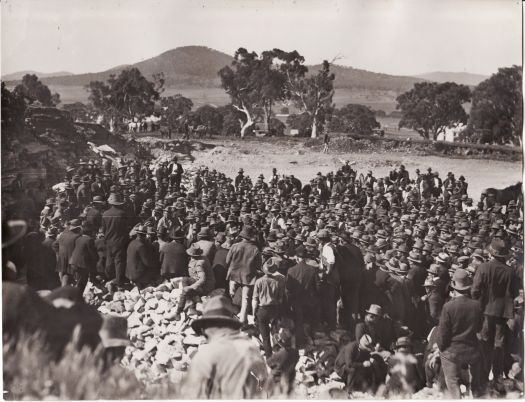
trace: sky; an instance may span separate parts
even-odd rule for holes
[[[498,67],[522,64],[522,2],[514,0],[200,0],[1,0],[1,64],[2,74],[25,70],[44,72],[68,71],[75,73],[98,72],[123,64],[131,64],[157,55],[165,51],[184,45],[203,45],[232,55],[239,46],[259,52],[276,47],[286,50],[296,50],[304,56],[308,65],[334,59],[340,64],[388,74],[409,75],[436,71],[467,72],[489,75],[497,71]]]

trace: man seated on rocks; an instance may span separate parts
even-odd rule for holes
[[[201,296],[209,294],[214,289],[215,279],[213,271],[208,259],[204,257],[202,249],[194,244],[185,252],[191,257],[188,267],[189,277],[184,277],[182,281],[183,287],[176,310],[176,314],[174,318],[177,321],[181,319],[181,314],[185,307],[187,299],[191,299],[195,296]],[[193,306],[189,311],[189,315],[196,315],[196,312]]]
[[[412,342],[409,337],[400,337],[396,342],[395,348],[396,352],[388,361],[388,379],[386,383],[386,391],[389,397],[409,396],[423,387],[425,382],[425,377],[422,360],[418,359],[413,353],[412,348]]]
[[[233,307],[229,299],[223,296],[216,296],[209,299],[204,306],[202,317],[192,321],[192,328],[199,334],[206,335],[208,343],[200,347],[192,359],[189,370],[182,384],[180,397],[190,399],[247,399],[259,396],[266,386],[267,378],[267,367],[262,358],[258,348],[246,334],[239,332],[242,323],[234,316]]]
[[[126,318],[110,315],[104,315],[102,325],[99,331],[99,335],[102,347],[101,354],[102,363],[104,369],[108,369],[115,364],[118,364],[124,355],[126,347],[130,344],[127,334],[127,329],[128,327]]]
[[[384,374],[380,373],[381,370],[377,370],[376,362],[381,364],[382,358],[372,358],[371,353],[374,346],[373,341],[370,335],[365,334],[358,340],[349,343],[341,349],[336,359],[334,368],[337,373],[345,382],[347,391],[350,393],[355,391],[362,392],[370,392],[377,388],[378,385],[384,382]]]

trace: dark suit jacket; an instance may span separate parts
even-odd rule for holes
[[[96,208],[92,207],[87,211],[86,216],[86,222],[87,222],[93,225],[95,232],[96,233],[101,226],[102,224],[102,212]]]
[[[215,277],[215,288],[221,288],[228,289],[228,282],[226,279],[227,270],[226,267],[226,257],[229,250],[222,247],[218,247],[215,254],[213,262],[212,267]]]
[[[480,300],[484,314],[497,317],[503,317],[509,319],[513,317],[513,299],[517,296],[521,284],[515,275],[515,271],[510,267],[499,261],[494,260],[481,264],[476,271],[473,282],[472,291],[472,298]]]
[[[452,299],[443,306],[439,323],[437,339],[437,343],[440,351],[445,358],[457,363],[468,363],[475,362],[479,357],[479,349],[478,340],[476,335],[481,329],[483,317],[481,307],[479,301],[470,298],[462,295]]]
[[[244,285],[253,285],[255,281],[257,271],[261,270],[262,262],[261,253],[255,244],[243,241],[232,245],[227,255],[226,262],[228,269],[227,279],[231,280]]]
[[[130,229],[129,224],[129,219],[126,215],[125,210],[113,206],[102,214],[102,225],[104,232],[107,247],[112,249],[125,247],[128,240],[128,234]]]
[[[315,303],[317,298],[318,284],[318,280],[316,268],[302,261],[298,264],[288,269],[286,279],[286,293],[288,301],[292,304],[299,304],[310,305]]]
[[[183,244],[173,241],[164,246],[160,252],[161,274],[176,277],[188,276],[188,267],[189,257],[186,253],[186,248]]]
[[[58,249],[57,270],[58,272],[67,273],[72,273],[72,272],[69,266],[71,257],[73,253],[75,246],[76,241],[80,236],[80,234],[73,232],[69,230],[65,230],[58,238],[58,243],[59,251]]]
[[[155,257],[156,251],[152,245],[146,241],[137,237],[129,243],[127,250],[127,254],[126,277],[132,281],[136,281],[142,278],[143,276],[148,275],[154,272],[158,269],[158,261]]]
[[[74,270],[79,269],[83,269],[87,270],[91,272],[96,272],[96,266],[98,259],[98,255],[93,238],[86,235],[82,235],[77,239],[73,253],[71,257],[71,264]]]

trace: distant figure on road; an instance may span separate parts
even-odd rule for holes
[[[328,153],[330,139],[328,134],[329,133],[325,132],[323,142],[324,145],[323,149],[323,153]]]

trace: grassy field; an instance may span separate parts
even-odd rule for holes
[[[343,106],[350,103],[356,103],[368,106],[374,110],[382,110],[389,113],[395,110],[395,95],[388,93],[382,93],[376,92],[370,93],[363,91],[340,88],[335,91],[333,102],[339,107]],[[230,100],[228,95],[220,88],[171,88],[166,88],[162,96],[169,96],[179,93],[191,99],[196,107],[206,104],[212,104],[218,106],[228,104]],[[89,94],[85,87],[77,86],[49,85],[51,91],[59,93],[61,97],[62,104],[67,103],[80,102],[87,103]],[[281,107],[277,105],[276,112],[279,112]]]

